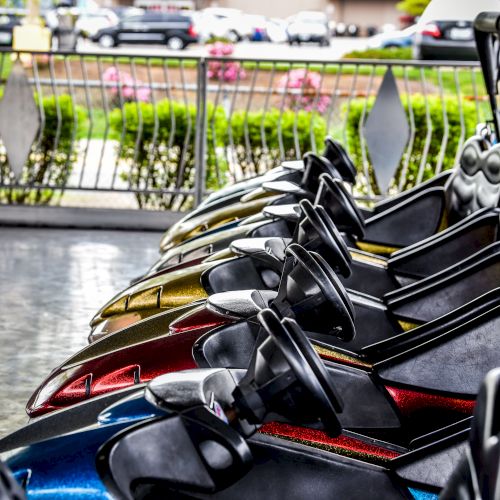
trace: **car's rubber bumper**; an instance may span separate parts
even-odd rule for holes
[[[422,59],[458,60],[477,60],[478,56],[476,46],[474,41],[454,41],[438,39],[425,36],[421,40],[417,40],[416,45],[419,53]]]

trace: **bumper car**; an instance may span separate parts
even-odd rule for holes
[[[297,231],[294,239],[306,242],[322,255],[331,266],[344,275],[343,283],[349,290],[353,301],[360,304],[359,329],[366,329],[363,323],[369,319],[368,325],[378,318],[381,328],[396,333],[403,327],[407,329],[435,318],[497,286],[497,275],[499,242],[488,244],[490,238],[486,237],[476,244],[482,249],[474,253],[469,246],[465,252],[457,251],[457,257],[433,261],[424,259],[431,255],[428,249],[413,249],[406,253],[398,255],[385,264],[366,255],[353,258],[354,254],[349,252],[326,213],[318,206],[315,213],[311,207],[307,208],[303,221],[315,236],[308,242],[309,231]],[[100,310],[92,321],[91,340],[117,330],[168,308],[179,306],[214,293],[247,289],[274,289],[278,284],[281,258],[277,258],[274,267],[274,278],[271,283],[269,271],[265,277],[260,262],[265,256],[268,269],[272,243],[277,238],[236,240],[230,247],[238,253],[247,255],[243,258],[227,257],[222,260],[210,259],[200,264],[183,269],[158,273],[154,276],[143,280],[120,293]],[[497,224],[498,214],[485,214],[476,230],[491,234],[487,229]],[[442,267],[432,263],[456,260],[455,264],[424,278],[430,270]],[[446,246],[450,250],[465,239],[451,237]],[[280,239],[281,248],[289,244],[290,240]],[[316,214],[322,214],[314,223],[312,217]],[[464,253],[469,256],[459,261]],[[302,207],[308,206],[308,202],[303,202]]]
[[[194,265],[157,273],[152,277],[137,282],[113,298],[96,314],[91,323],[93,340],[98,337],[129,325],[161,311],[182,306],[196,300],[205,299],[210,295],[224,291],[235,291],[245,289],[276,290],[279,285],[284,263],[286,247],[292,243],[298,243],[308,250],[321,250],[321,254],[336,265],[338,272],[346,274],[350,273],[348,262],[349,255],[328,216],[322,207],[313,207],[309,201],[303,200],[295,214],[302,214],[293,221],[294,231],[290,238],[276,237],[266,237],[238,240],[232,243],[230,249]]]
[[[348,341],[354,334],[352,305],[338,279],[326,262],[318,255],[295,244],[287,249],[280,284],[277,291],[265,290],[251,290],[214,294],[214,303],[226,304],[223,308],[214,309],[208,301],[198,302],[157,314],[119,332],[103,337],[78,353],[51,374],[35,393],[28,404],[28,413],[33,417],[97,395],[151,379],[160,374],[195,367],[191,352],[194,343],[204,333],[216,326],[254,317],[260,310],[270,306],[278,313],[297,320],[304,328],[309,329],[316,323],[318,318],[330,315],[330,319],[315,327],[326,335],[333,334]],[[156,353],[162,353],[163,363],[154,362],[141,366],[141,359],[149,358],[153,362],[152,349],[155,340],[159,340]],[[86,371],[89,359],[94,359],[99,365],[99,369],[93,368],[90,374]],[[166,334],[169,338],[170,348],[159,339]],[[124,359],[135,359],[131,366]]]
[[[404,284],[430,276],[470,256],[482,248],[496,241],[498,237],[498,195],[500,191],[500,178],[486,190],[479,181],[486,179],[483,172],[476,172],[467,182],[468,194],[461,197],[453,196],[448,215],[460,213],[464,218],[447,228],[429,236],[426,228],[432,218],[435,224],[439,224],[440,214],[433,219],[434,212],[427,207],[424,217],[417,211],[410,226],[405,215],[397,223],[394,217],[400,217],[395,212],[379,214],[375,226],[366,225],[349,195],[339,181],[326,175],[321,175],[315,205],[323,207],[341,232],[345,234],[351,256],[353,277],[346,286],[378,297]],[[217,258],[217,252],[222,255],[230,255],[230,246],[234,239],[273,236],[290,237],[294,221],[299,210],[296,206],[278,206],[263,209],[264,218],[244,222],[228,230],[213,232],[202,237],[198,237],[168,250],[139,282],[144,282],[174,270]],[[374,239],[383,240],[384,231],[397,232],[400,243],[408,234],[407,227],[413,227],[409,239],[404,242],[403,249],[389,248],[393,251],[389,258],[364,251],[377,249],[360,240],[359,236],[368,231]],[[491,169],[500,165],[500,146],[496,146],[489,151],[485,164]],[[477,147],[479,139],[473,139],[465,146],[461,164],[466,164],[466,160]],[[458,190],[464,188],[464,176],[461,169],[449,181]],[[421,238],[415,243],[411,243],[416,237]]]
[[[102,397],[50,415],[0,440],[0,453],[30,498],[148,498],[277,498],[304,499],[312,494],[319,499],[336,497],[357,499],[376,498],[413,499],[430,498],[472,498],[494,499],[498,490],[498,418],[500,374],[498,370],[488,373],[479,393],[474,416],[405,443],[408,436],[396,436],[390,441],[367,436],[358,415],[367,411],[354,394],[346,400],[339,389],[333,372],[323,364],[293,320],[281,320],[269,309],[258,313],[259,343],[248,369],[200,369],[164,375],[143,386]],[[378,403],[372,399],[370,410],[375,421],[379,418]],[[346,428],[358,425],[356,433]]]
[[[416,360],[419,349],[429,348],[433,342],[441,342],[445,353],[450,349],[460,356],[484,359],[475,378],[464,370],[470,380],[481,378],[488,367],[496,367],[500,362],[495,346],[498,341],[487,334],[495,328],[488,322],[496,313],[499,302],[498,260],[500,245],[496,244],[489,254],[480,253],[470,265],[460,264],[454,272],[448,271],[412,291],[412,286],[404,287],[399,295],[390,298],[391,310],[382,302],[361,294],[348,293],[326,262],[319,255],[311,254],[293,243],[287,248],[282,280],[278,291],[260,290],[215,293],[204,302],[163,312],[100,339],[73,356],[52,372],[32,396],[27,407],[28,414],[33,417],[118,389],[149,380],[163,373],[198,366],[236,366],[245,368],[255,343],[250,327],[256,314],[263,308],[271,306],[278,313],[297,320],[324,359],[370,372],[396,356],[402,357],[410,348]],[[419,390],[407,389],[422,401],[431,393],[440,394],[460,393],[445,374],[439,374],[443,387],[427,387],[424,382]],[[429,368],[427,374],[433,380],[441,362],[454,374],[450,364],[458,368],[461,357],[441,360],[436,354],[423,354],[422,363]],[[493,350],[483,353],[484,345],[489,345]],[[396,378],[395,386],[408,383]],[[447,396],[439,404],[446,406]],[[465,404],[475,396],[469,394]]]
[[[389,254],[435,234],[481,208],[498,206],[500,192],[498,170],[500,163],[500,153],[497,147],[489,148],[483,136],[476,136],[466,141],[461,160],[453,173],[449,175],[443,187],[431,182],[422,189],[422,185],[414,192],[407,192],[404,197],[397,198],[379,205],[375,212],[357,210],[363,220],[365,234],[359,236],[354,243],[359,249],[382,254]],[[214,229],[218,232],[234,227],[237,220],[241,218],[243,211],[245,216],[258,212],[265,206],[272,204],[277,205],[288,203],[292,192],[294,197],[303,196],[300,187],[290,183],[283,182],[273,183],[264,183],[264,187],[277,194],[270,199],[262,198],[251,201],[252,209],[244,200],[217,210],[209,211],[175,224],[165,234],[160,245],[163,252],[184,241],[189,241]]]
[[[345,192],[342,183],[321,174],[318,196],[322,204],[316,203],[316,209],[324,212],[322,226],[336,238],[336,245],[342,252],[345,259],[352,261],[354,273],[345,283],[350,289],[379,298],[390,299],[386,294],[400,295],[404,292],[397,289],[404,285],[413,285],[413,290],[418,290],[420,280],[432,283],[433,278],[456,267],[467,258],[474,260],[477,256],[477,249],[487,252],[489,244],[496,240],[498,232],[498,210],[493,208],[480,210],[446,231],[394,254],[390,259],[382,259],[363,252],[347,251],[331,221],[339,225],[339,229],[360,228],[356,208]],[[186,262],[175,265],[165,268],[155,268],[153,274],[142,279],[116,296],[101,309],[91,322],[91,328],[104,332],[115,331],[119,328],[164,309],[182,305],[190,301],[205,297],[209,289],[213,292],[255,288],[263,288],[257,285],[247,286],[240,273],[234,271],[222,287],[215,288],[207,284],[207,276],[217,274],[216,268],[249,266],[244,260],[232,261],[237,244],[224,241],[230,248],[193,262],[193,252]],[[247,234],[253,238],[278,232],[283,237],[289,237],[297,218],[298,208],[280,212],[290,214],[276,222],[260,223]],[[500,169],[500,146],[491,149],[489,155],[497,158]],[[202,247],[202,255],[213,248],[213,243]],[[474,200],[484,192],[480,190],[476,192],[473,187]],[[309,201],[303,199],[302,210],[306,203],[312,213]],[[286,221],[287,216],[293,220],[292,224]],[[500,184],[494,188],[500,193]],[[425,225],[428,218],[421,217]],[[263,254],[256,252],[253,257]]]
[[[311,155],[306,155],[302,160],[292,161],[284,161],[280,166],[269,171],[262,175],[224,187],[206,197],[194,211],[184,217],[183,220],[186,221],[212,209],[221,207],[239,201],[241,197],[252,192],[256,189],[262,188],[264,183],[282,181],[297,183],[301,182],[307,184],[307,176],[304,178],[304,172],[307,168],[308,159]],[[343,147],[336,141],[328,136],[325,141],[325,148],[321,156],[328,161],[339,176],[346,182],[354,185],[356,176],[356,169]],[[271,191],[261,190],[259,194],[263,195]],[[258,196],[259,192],[254,195]]]
[[[322,172],[347,183],[355,181],[353,175],[343,176],[328,158],[311,153],[307,153],[301,161],[305,168],[299,170],[290,170],[288,177],[292,175],[301,179],[296,182],[286,180],[268,181],[264,182],[261,187],[242,196],[232,203],[213,202],[206,206],[199,206],[175,224],[177,235],[174,239],[176,243],[208,233],[234,227],[239,220],[244,219],[259,213],[266,206],[277,206],[297,202],[303,199],[313,199],[318,189],[318,179]],[[166,245],[164,236],[160,247],[165,250],[173,246],[174,240]],[[339,165],[342,171],[346,170],[343,162]]]

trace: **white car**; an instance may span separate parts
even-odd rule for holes
[[[328,46],[330,43],[330,33],[328,19],[325,13],[314,11],[303,11],[289,19],[287,30],[288,36],[288,40],[290,44],[306,42],[310,42],[319,43],[320,46]]]
[[[99,30],[115,26],[119,21],[118,16],[112,11],[108,9],[99,9],[94,11],[83,11],[79,13],[75,26],[77,33],[89,37],[94,36]]]
[[[266,30],[269,41],[276,43],[284,43],[288,41],[287,26],[288,26],[286,21],[282,19],[276,18],[267,19]]]
[[[405,47],[411,47],[417,30],[417,26],[416,24],[401,30],[394,30],[378,34],[371,37],[367,40],[367,48],[371,49],[386,48],[391,48],[396,47],[400,48]]]
[[[244,39],[249,39],[253,33],[253,26],[251,16],[248,16],[238,9],[209,7],[200,11],[199,22],[204,32],[209,32],[211,36],[221,36],[229,39],[235,43]]]

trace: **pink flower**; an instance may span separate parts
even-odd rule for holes
[[[245,78],[246,74],[239,63],[230,61],[226,62],[216,61],[210,61],[208,69],[207,74],[210,79],[227,82],[235,82],[236,80]]]
[[[117,67],[113,66],[106,69],[103,74],[103,80],[113,84],[110,89],[110,93],[115,97],[120,94],[120,88],[123,99],[128,100],[132,100],[136,99],[143,102],[149,102],[152,91],[139,80],[135,80],[128,72],[120,71]]]
[[[287,74],[283,75],[279,82],[279,88],[291,91],[287,96],[287,103],[289,107],[309,111],[326,112],[330,103],[330,97],[318,93],[321,89],[321,75],[316,72],[311,72],[304,68],[297,68],[299,69],[290,70]]]
[[[208,49],[209,55],[215,57],[219,57],[232,55],[234,51],[234,47],[232,44],[221,42],[215,42],[214,44],[208,45]]]
[[[119,73],[117,68],[113,66],[106,69],[103,74],[103,80],[109,82],[115,82],[119,80],[118,75]]]
[[[124,99],[132,99],[134,96],[134,90],[132,87],[123,85],[125,86],[122,86],[122,95]]]
[[[146,87],[142,87],[137,89],[136,96],[137,100],[144,102],[149,102],[151,94],[151,90]]]

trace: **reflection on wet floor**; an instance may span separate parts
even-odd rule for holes
[[[27,420],[24,408],[29,397],[37,386],[50,371],[70,355],[86,345],[89,331],[88,323],[98,308],[129,283],[134,278],[146,270],[157,259],[160,233],[18,228],[0,228],[0,429],[0,436],[24,424]]]

